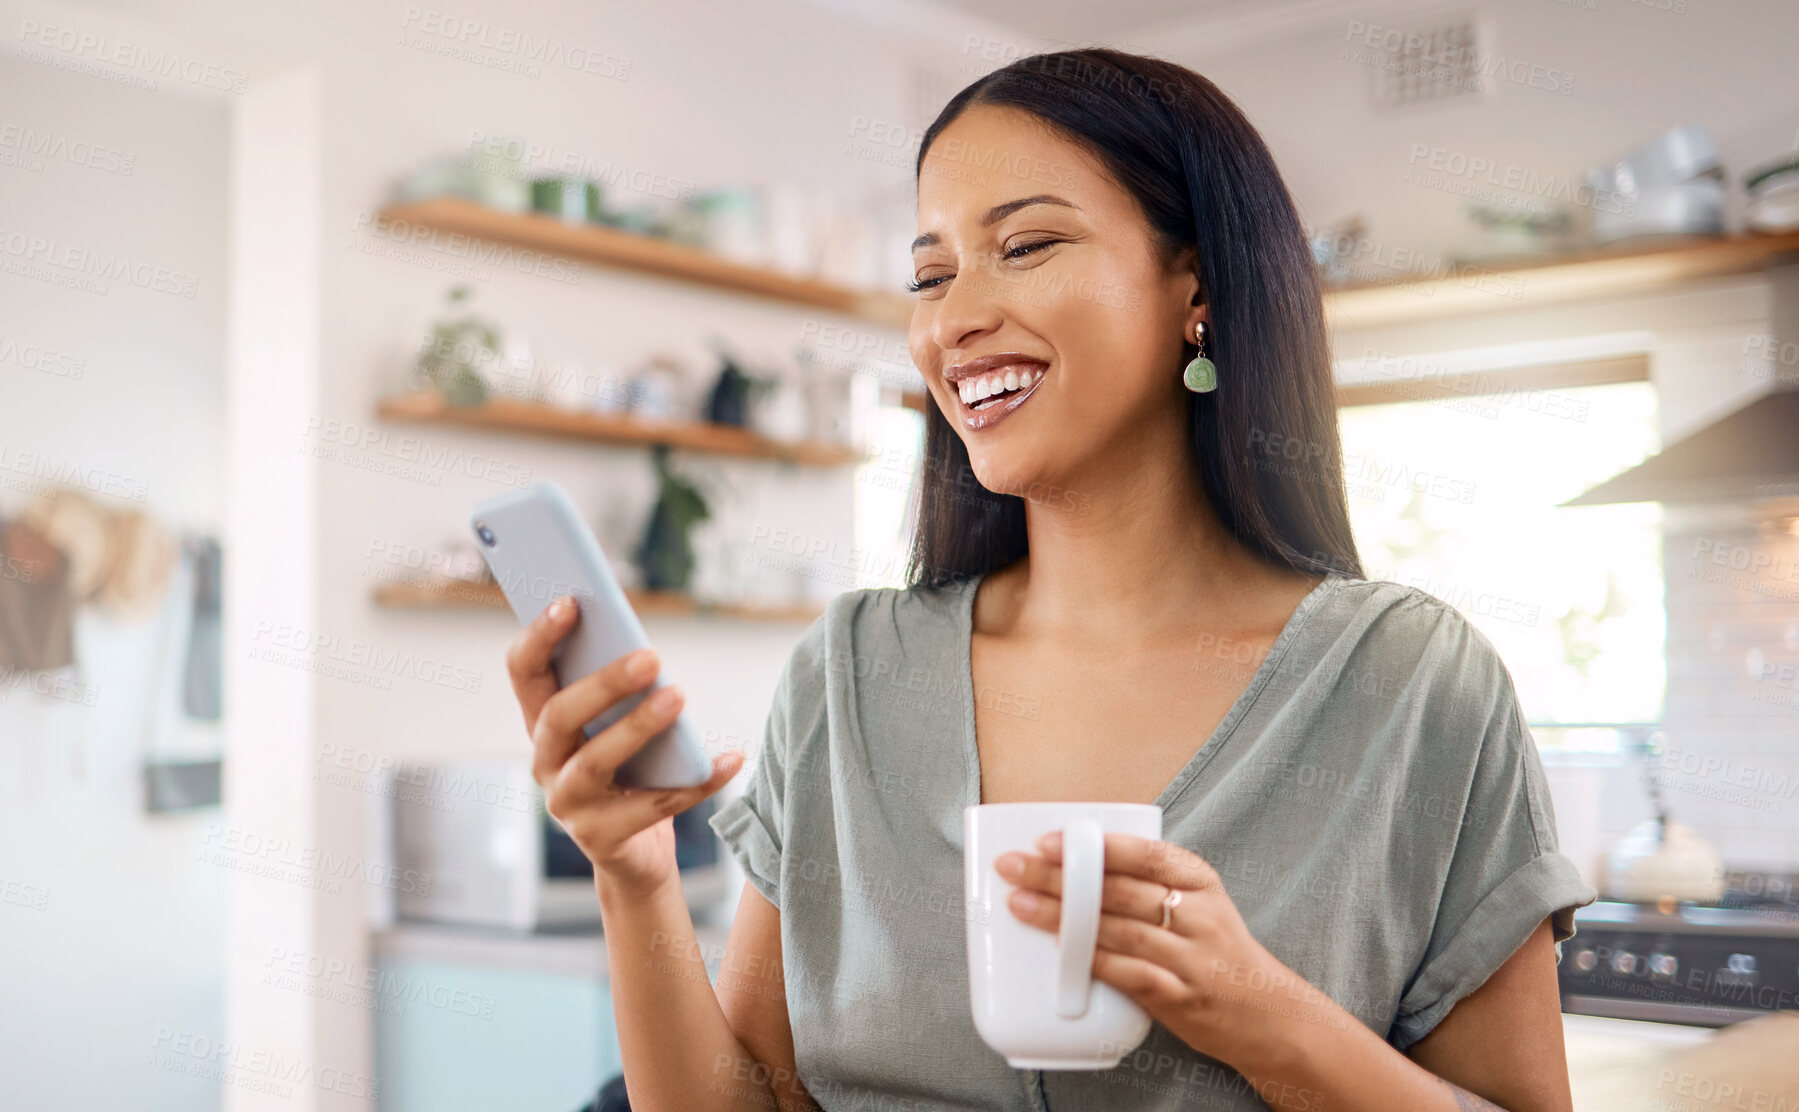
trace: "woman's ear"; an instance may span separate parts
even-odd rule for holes
[[[1187,305],[1203,308],[1207,300],[1203,279],[1200,272],[1197,246],[1188,246],[1177,253],[1172,262],[1171,273],[1178,275],[1187,286],[1182,292],[1186,294]]]

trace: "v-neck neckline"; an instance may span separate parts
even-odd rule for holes
[[[1228,739],[1280,667],[1280,663],[1312,612],[1344,579],[1340,574],[1329,573],[1299,601],[1252,677],[1225,714],[1197,750],[1153,802],[1165,812],[1190,788],[1217,750]],[[956,613],[960,661],[964,756],[969,774],[964,779],[964,806],[982,804],[982,780],[976,722],[977,707],[972,670],[973,607],[980,585],[988,575],[983,571],[964,581]]]

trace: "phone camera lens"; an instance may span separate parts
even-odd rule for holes
[[[491,528],[483,523],[477,523],[475,528],[477,534],[480,539],[486,546],[491,547],[495,545],[496,541],[495,535]]]

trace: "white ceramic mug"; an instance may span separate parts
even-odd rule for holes
[[[1126,833],[1153,840],[1161,837],[1162,810],[1153,804],[1050,802],[986,804],[964,808],[965,895],[968,902],[968,957],[973,1017],[979,1035],[1016,1069],[1111,1069],[1148,1034],[1151,1018],[1122,992],[1090,978],[1099,922],[1105,832]],[[1063,831],[1063,887],[1060,928],[1055,935],[1017,919],[1006,902],[1014,887],[994,870],[994,859],[1007,851],[1037,852],[1036,839],[1057,829]]]

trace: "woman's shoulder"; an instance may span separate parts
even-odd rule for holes
[[[1340,578],[1318,635],[1322,641],[1314,657],[1355,658],[1361,667],[1377,667],[1388,681],[1418,688],[1445,688],[1486,701],[1511,694],[1511,676],[1492,641],[1467,615],[1467,609],[1500,620],[1516,620],[1525,614],[1533,625],[1537,614],[1497,592],[1434,584],[1449,597],[1416,586],[1384,579]]]
[[[963,593],[970,583],[958,581],[939,587],[870,587],[843,591],[831,597],[799,638],[789,660],[789,669],[800,679],[826,680],[835,672],[865,671],[871,668],[894,669],[943,663],[944,652],[955,649]]]

